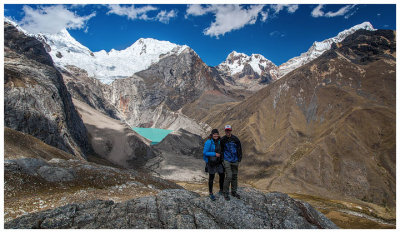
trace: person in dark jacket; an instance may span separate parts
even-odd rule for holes
[[[219,174],[219,184],[220,190],[219,194],[222,195],[225,174],[224,173],[224,169],[222,163],[221,151],[220,138],[219,133],[217,129],[213,129],[208,139],[205,143],[203,150],[203,158],[206,163],[205,171],[209,173],[209,194],[211,200],[215,201],[216,199],[213,193],[213,184],[215,176],[215,172]]]
[[[225,200],[230,200],[229,193],[229,189],[231,185],[231,195],[237,198],[240,199],[239,193],[237,195],[238,177],[238,166],[241,161],[242,157],[242,150],[240,140],[236,136],[232,134],[232,127],[229,125],[225,125],[225,136],[221,140],[221,152],[223,156],[223,163],[226,175],[223,187],[223,192]]]

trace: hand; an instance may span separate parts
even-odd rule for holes
[[[220,154],[218,153],[216,153],[216,157],[220,157]]]

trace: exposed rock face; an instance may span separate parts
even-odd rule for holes
[[[391,208],[395,208],[396,148],[395,136],[396,96],[396,47],[394,31],[382,30],[375,31],[359,30],[313,61],[295,70],[261,90],[246,100],[233,106],[229,110],[225,109],[205,120],[210,126],[222,129],[225,124],[231,124],[235,135],[239,136],[244,149],[241,172],[248,180],[253,180],[257,188],[287,192],[298,192],[337,198],[354,198]]]
[[[116,107],[112,105],[106,97],[104,93],[110,92],[110,88],[109,85],[103,84],[97,79],[88,76],[87,71],[73,66],[66,66],[67,69],[62,69],[61,72],[62,73],[64,82],[68,90],[72,97],[83,102],[87,104],[93,108],[115,119],[119,120],[123,120],[119,112]]]
[[[53,210],[49,210],[23,216],[12,221],[5,223],[5,228],[21,228],[25,229],[38,228],[44,229],[67,228],[121,228],[153,228],[192,229],[196,228],[203,229],[213,229],[218,228],[231,229],[236,228],[240,229],[259,228],[266,229],[337,228],[335,224],[307,203],[293,199],[282,193],[272,193],[264,194],[253,189],[239,189],[239,193],[243,196],[241,200],[234,198],[227,203],[220,195],[214,203],[207,197],[201,197],[197,194],[186,190],[178,189],[171,189],[163,190],[155,196],[151,196],[139,198],[120,203],[109,201],[96,200],[78,204],[70,204]]]
[[[57,71],[53,64],[52,60],[41,43],[34,38],[27,36],[8,23],[5,23],[4,33],[5,35],[5,78],[4,83],[5,125],[13,129],[31,134],[47,143],[72,154],[76,156],[84,158],[89,149],[86,129],[75,109],[70,96],[62,80],[61,74]]]
[[[193,133],[203,135],[210,128],[206,125],[197,123],[178,111],[186,104],[195,101],[205,90],[213,90],[217,88],[213,79],[210,68],[205,65],[193,50],[188,48],[178,55],[173,55],[163,58],[159,62],[154,64],[148,69],[137,73],[133,77],[115,80],[111,85],[111,91],[108,96],[112,104],[117,107],[124,116],[126,122],[132,126],[143,127],[152,127],[169,129],[173,130],[183,128]]]

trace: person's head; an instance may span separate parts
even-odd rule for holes
[[[218,129],[214,129],[211,131],[211,135],[214,140],[217,140],[220,136],[219,137],[219,133]]]
[[[225,128],[225,132],[226,136],[230,137],[231,135],[232,129],[231,125],[226,125]]]

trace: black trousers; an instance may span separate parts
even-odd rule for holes
[[[215,176],[215,174],[209,174],[209,193],[212,194],[213,192],[213,184]],[[219,187],[221,192],[223,191],[223,187],[224,183],[225,173],[218,173],[219,175]]]

